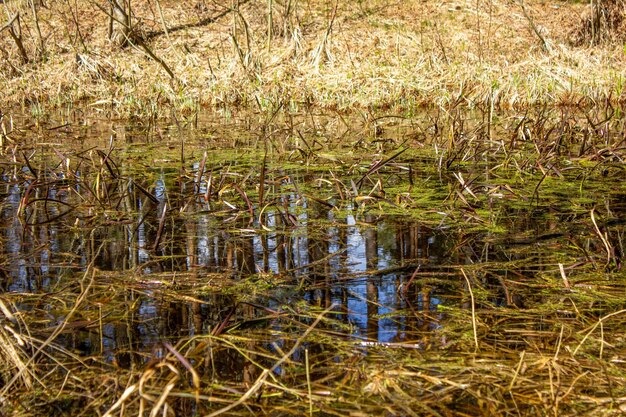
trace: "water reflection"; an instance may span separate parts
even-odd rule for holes
[[[541,295],[523,295],[518,284],[555,268],[558,250],[577,261],[581,254],[604,251],[602,241],[590,235],[589,206],[574,212],[560,208],[548,195],[522,206],[502,200],[492,206],[493,225],[510,231],[506,236],[465,228],[462,223],[452,227],[414,220],[407,216],[374,214],[348,199],[341,205],[333,187],[322,189],[316,198],[299,189],[320,179],[305,166],[275,169],[263,179],[268,186],[263,204],[258,203],[258,188],[238,189],[240,179],[251,175],[252,167],[232,161],[216,164],[193,162],[189,171],[181,161],[162,168],[134,166],[132,161],[111,162],[104,151],[83,157],[80,168],[60,177],[57,170],[41,171],[20,183],[6,174],[2,179],[0,194],[1,250],[0,279],[3,292],[25,293],[22,308],[41,314],[41,331],[43,336],[64,319],[73,300],[45,300],[29,298],[28,294],[54,294],[75,286],[78,291],[86,286],[85,269],[91,263],[97,268],[93,297],[85,310],[73,317],[61,339],[67,347],[86,356],[102,353],[107,360],[126,368],[142,364],[159,342],[244,328],[258,332],[260,347],[247,346],[250,351],[279,351],[281,340],[272,339],[272,330],[289,328],[294,324],[279,320],[280,314],[299,302],[323,309],[335,305],[336,320],[344,326],[332,330],[346,339],[380,343],[397,343],[425,348],[443,324],[446,305],[469,309],[468,288],[458,268],[482,265],[482,270],[469,275],[476,285],[491,289],[491,298],[478,300],[478,305],[522,307],[527,298]],[[213,371],[252,382],[258,369],[229,351],[223,351]],[[624,207],[622,195],[602,194],[593,198],[616,218],[623,218]],[[130,153],[139,142],[149,148],[140,135],[118,130]],[[409,160],[412,172],[429,172],[434,160]],[[391,173],[392,185],[402,181],[404,170]],[[435,178],[432,187],[449,188],[444,178]],[[240,137],[230,147],[250,145]],[[427,174],[409,180],[429,180]],[[465,212],[478,217],[472,206]],[[607,236],[622,233],[613,228]]]
[[[136,201],[139,213],[134,221],[123,219],[83,232],[52,223],[27,226],[17,220],[19,193],[15,186],[7,188],[2,212],[3,228],[3,255],[7,260],[3,269],[3,291],[44,293],[57,291],[66,279],[74,279],[96,254],[95,264],[100,271],[134,271],[137,282],[134,289],[123,295],[125,311],[105,319],[101,343],[94,328],[95,313],[76,322],[66,344],[88,355],[101,349],[114,355],[117,363],[129,365],[138,359],[133,352],[148,352],[156,342],[209,332],[231,320],[253,320],[259,313],[256,304],[276,308],[293,301],[301,288],[301,297],[313,305],[325,308],[335,304],[342,320],[351,326],[353,337],[381,342],[416,343],[416,336],[438,328],[438,304],[455,303],[461,282],[457,274],[448,272],[447,265],[516,260],[517,247],[536,243],[532,233],[526,241],[488,243],[482,236],[436,229],[406,219],[351,212],[341,213],[310,200],[297,226],[286,226],[284,213],[278,210],[266,211],[265,232],[245,221],[225,222],[214,214],[201,212],[170,217],[158,249],[151,248],[159,228],[160,212],[180,209],[181,203],[170,197],[170,208],[163,202],[142,213],[142,201]],[[277,289],[271,298],[264,294],[245,299],[248,304],[237,302],[238,297],[214,294],[197,297],[199,302],[172,301],[159,294],[160,289],[204,283],[203,274],[224,274],[232,280],[276,278]],[[493,303],[522,306],[523,300],[504,284],[504,278],[514,273],[517,278],[534,276],[543,269],[545,255],[537,246],[535,266],[525,266],[516,270],[494,271],[480,278],[483,285],[501,288],[501,297]],[[518,216],[518,228],[526,228],[528,222],[536,226],[539,220]],[[64,318],[49,311],[48,320],[52,326]],[[553,220],[549,220],[543,230],[553,230]],[[441,278],[434,285],[424,278]],[[528,262],[530,252],[526,250],[521,256]]]
[[[105,352],[119,352],[117,362],[131,364],[131,352],[147,350],[157,341],[204,333],[220,325],[235,306],[240,317],[255,318],[254,307],[237,303],[234,297],[214,295],[200,297],[201,303],[171,302],[154,295],[154,287],[177,284],[176,273],[184,273],[184,286],[208,273],[226,273],[232,280],[241,281],[260,275],[280,277],[280,286],[293,288],[285,293],[293,297],[299,288],[305,291],[301,296],[310,303],[325,308],[335,303],[343,314],[343,319],[353,327],[353,336],[380,341],[397,341],[406,339],[406,332],[415,330],[411,319],[394,317],[395,312],[411,308],[428,312],[440,302],[431,290],[414,287],[404,297],[399,291],[415,268],[423,264],[443,264],[447,260],[446,236],[419,224],[369,215],[357,219],[355,212],[340,213],[311,199],[297,206],[288,195],[281,209],[268,209],[264,215],[264,232],[256,224],[202,211],[177,215],[188,202],[182,197],[180,184],[170,183],[176,189],[172,193],[164,180],[157,181],[159,203],[154,204],[139,193],[125,193],[123,200],[130,207],[121,218],[112,213],[102,225],[76,227],[70,222],[47,222],[48,213],[31,212],[29,225],[19,221],[21,190],[15,186],[7,186],[2,211],[3,231],[3,255],[8,261],[4,268],[3,288],[6,292],[56,292],[64,279],[76,279],[92,258],[99,271],[134,271],[139,286],[124,296],[122,317],[108,317],[102,331],[102,344],[94,338],[95,330],[87,318],[77,321],[67,344],[87,355],[103,348]],[[272,300],[263,295],[250,301],[274,307],[289,301],[278,296]],[[161,232],[160,244],[155,246],[164,209],[167,220]],[[49,324],[57,323],[64,318],[50,313]],[[295,226],[288,216],[299,219]],[[97,319],[91,311],[90,321]],[[394,270],[383,274],[379,270]]]

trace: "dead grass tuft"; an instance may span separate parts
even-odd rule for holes
[[[336,109],[363,108],[394,108],[406,110],[422,106],[478,105],[489,101],[503,107],[522,107],[540,103],[575,104],[588,100],[617,102],[623,99],[615,76],[624,64],[620,46],[608,41],[621,39],[621,1],[604,2],[598,25],[584,24],[573,47],[569,38],[586,6],[572,3],[549,4],[531,0],[522,4],[499,1],[446,1],[438,4],[413,1],[391,3],[374,0],[334,3],[321,1],[274,3],[270,14],[267,1],[242,1],[237,10],[217,3],[133,0],[132,36],[127,47],[118,49],[107,40],[106,16],[94,0],[81,0],[73,5],[55,2],[38,9],[39,25],[46,48],[40,48],[32,12],[21,2],[13,0],[4,3],[9,16],[19,12],[27,64],[23,60],[13,39],[4,31],[0,33],[0,74],[6,104],[28,106],[36,102],[45,109],[82,104],[116,116],[151,116],[153,107],[169,106],[183,113],[196,105],[208,106],[243,105],[269,109],[281,103],[304,104]],[[596,34],[593,48],[587,48],[593,27]]]
[[[606,1],[591,2],[590,10],[586,11],[578,27],[571,32],[571,43],[577,46],[594,46],[602,44],[608,44],[616,42],[622,42],[626,37],[626,2],[623,0],[606,0]]]

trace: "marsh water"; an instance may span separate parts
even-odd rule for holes
[[[293,355],[271,371],[286,381],[303,380],[304,355],[311,356],[314,391],[323,398],[335,390],[329,381],[349,382],[345,367],[357,360],[387,368],[389,351],[418,356],[423,364],[445,355],[465,362],[468,352],[487,352],[486,359],[499,358],[514,370],[522,351],[544,352],[570,339],[572,350],[582,341],[584,326],[623,308],[622,242],[626,217],[623,119],[614,109],[588,111],[540,108],[511,113],[429,111],[419,115],[285,113],[243,115],[222,111],[156,123],[105,120],[73,114],[40,120],[5,115],[0,178],[0,297],[12,306],[33,340],[45,340],[56,331],[54,345],[104,369],[140,371],[172,351],[182,352],[204,379],[230,387],[224,392],[243,394],[265,366],[269,369],[293,345]],[[199,415],[221,402],[191,407]],[[623,342],[615,340],[605,350],[620,352]],[[438,379],[450,376],[440,365],[433,373]],[[333,407],[318,399],[316,406],[329,413]],[[457,402],[482,408],[465,397]]]

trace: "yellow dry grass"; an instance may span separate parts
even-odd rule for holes
[[[162,21],[155,0],[133,1],[134,34],[175,74],[173,80],[159,62],[149,56],[139,42],[120,50],[108,42],[106,16],[97,6],[97,0],[79,0],[74,4],[50,2],[37,10],[46,50],[39,58],[33,20],[27,2],[12,0],[4,3],[5,19],[20,11],[23,40],[31,62],[23,63],[7,29],[0,33],[0,76],[4,105],[20,105],[38,114],[54,108],[83,105],[116,116],[160,117],[174,110],[182,113],[193,112],[201,106],[247,105],[264,110],[286,105],[293,109],[305,104],[338,109],[366,109],[389,108],[407,112],[419,106],[479,105],[488,104],[505,107],[519,107],[547,103],[557,105],[579,105],[608,100],[616,103],[623,99],[624,55],[622,44],[572,47],[570,34],[579,26],[588,5],[561,1],[526,1],[524,13],[521,3],[501,0],[463,0],[438,2],[361,0],[356,2],[312,1],[272,2],[272,35],[268,38],[268,1],[242,1],[237,12],[228,3],[161,0]],[[534,24],[542,38],[531,29]]]

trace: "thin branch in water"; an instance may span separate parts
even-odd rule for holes
[[[164,228],[165,218],[167,210],[167,203],[165,203],[163,207],[163,210],[160,218],[159,225],[155,242],[153,246],[153,249],[155,252],[158,248],[163,232]]]
[[[472,320],[473,334],[475,345],[475,352],[478,352],[479,348],[479,345],[477,331],[477,327],[475,307],[475,301],[473,292],[470,281],[468,277],[463,268],[461,268],[462,274],[467,284],[471,300],[471,308]]]

